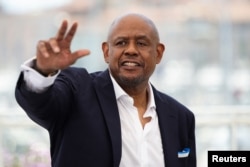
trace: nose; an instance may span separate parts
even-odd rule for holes
[[[127,46],[124,51],[125,55],[131,56],[135,56],[138,55],[138,49],[135,43],[134,42],[130,42]]]

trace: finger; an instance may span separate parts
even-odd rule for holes
[[[65,37],[65,39],[68,43],[72,43],[71,42],[74,36],[77,29],[78,24],[77,23],[76,21],[71,27],[69,31]]]
[[[44,41],[39,41],[38,45],[37,46],[37,52],[42,54],[44,57],[48,58],[49,56],[48,50]]]
[[[83,50],[79,50],[72,53],[72,56],[74,60],[76,60],[82,57],[86,56],[90,54],[90,50],[84,49]]]
[[[51,38],[48,42],[51,48],[54,53],[59,53],[60,52],[60,48],[58,44],[58,42],[56,38]]]
[[[86,56],[91,53],[90,52],[89,50],[77,50],[79,51],[74,51],[76,52],[72,53],[71,57],[71,61],[70,64],[74,64],[79,58]]]
[[[62,23],[60,28],[57,34],[56,39],[59,41],[63,40],[66,32],[67,30],[68,24],[67,20],[64,20]]]

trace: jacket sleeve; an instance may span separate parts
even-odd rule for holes
[[[34,64],[35,58],[31,58],[33,59],[28,60],[22,64],[21,69],[23,73],[23,78],[27,87],[27,89],[31,90],[31,91],[39,93],[44,92],[47,88],[53,84],[56,78],[60,72],[62,70],[58,70],[58,71],[55,75],[47,77],[44,76],[38,72],[34,69],[31,67],[35,65]]]
[[[33,92],[27,89],[25,84],[24,77],[23,73],[20,74],[16,87],[15,92],[15,96],[18,103],[24,110],[31,119],[38,124],[48,130],[53,129],[55,125],[63,125],[68,115],[72,108],[72,104],[74,100],[74,94],[77,89],[77,82],[73,82],[71,78],[75,78],[74,74],[70,70],[66,70],[66,72],[62,72],[56,79],[53,85],[50,86],[45,92],[39,93]]]

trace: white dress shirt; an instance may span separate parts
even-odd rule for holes
[[[110,74],[112,80],[117,101],[120,118],[121,122],[122,142],[122,155],[120,165],[120,167],[164,167],[164,158],[161,138],[155,104],[152,88],[150,84],[148,84],[149,100],[147,109],[143,117],[151,117],[151,119],[143,128],[140,122],[137,109],[133,104],[133,100],[117,83]],[[25,62],[21,67],[21,68],[24,73],[24,79],[26,83],[27,88],[30,90],[38,93],[46,90],[46,88],[53,84],[56,78],[60,71],[56,75],[49,77],[45,77],[38,73],[38,72],[31,68],[34,58]]]
[[[112,80],[117,101],[120,118],[121,122],[122,140],[122,155],[121,160],[120,167],[164,167],[164,160],[162,144],[158,121],[158,117],[156,112],[156,108],[152,88],[150,84],[148,84],[148,88],[149,98],[147,109],[143,117],[151,117],[150,122],[146,123],[143,129],[139,118],[137,108],[133,105],[134,103],[133,99],[122,89],[110,74]]]
[[[30,90],[37,93],[41,93],[47,89],[47,88],[53,84],[56,78],[60,72],[60,69],[56,74],[52,76],[46,77],[42,75],[38,72],[32,68],[35,58],[32,58],[28,60],[21,65],[21,70],[23,71],[24,75],[24,80],[26,84],[26,87]]]

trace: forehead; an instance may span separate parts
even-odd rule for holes
[[[149,38],[153,38],[157,37],[157,32],[154,26],[153,22],[146,18],[141,16],[135,15],[130,15],[118,19],[114,21],[110,28],[109,34],[108,38],[111,39],[122,36],[145,36]]]

